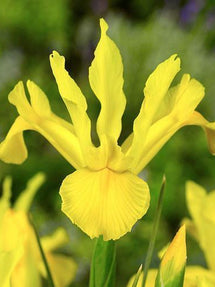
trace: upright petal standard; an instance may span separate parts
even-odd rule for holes
[[[67,176],[61,185],[60,192],[62,199],[62,209],[72,222],[77,225],[92,238],[102,235],[104,240],[117,239],[129,231],[136,222],[146,213],[149,206],[150,198],[148,184],[137,175],[147,164],[178,129],[184,126],[193,124],[202,126],[206,131],[211,152],[215,154],[215,123],[210,123],[198,113],[194,111],[197,106],[204,96],[204,88],[198,81],[185,74],[179,84],[170,88],[171,83],[180,69],[180,60],[175,54],[160,64],[149,77],[144,88],[144,99],[139,114],[134,122],[133,132],[120,147],[117,142],[122,129],[121,119],[125,108],[126,100],[123,90],[123,68],[121,56],[117,47],[107,34],[108,24],[102,19],[100,20],[101,36],[95,52],[95,57],[89,69],[89,81],[92,89],[100,103],[101,107],[97,122],[97,131],[100,144],[97,148],[91,138],[91,122],[87,114],[87,102],[79,87],[65,69],[65,59],[55,51],[50,55],[50,64],[59,89],[60,94],[71,118],[72,124],[60,118],[53,113],[46,96],[38,86],[30,81],[26,82],[30,97],[30,104],[26,97],[23,85],[20,81],[9,95],[9,101],[16,107],[19,115],[4,140],[0,145],[0,158],[7,163],[21,164],[27,157],[27,150],[22,136],[24,130],[35,130],[45,137],[77,171]]]

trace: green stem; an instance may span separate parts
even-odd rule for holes
[[[147,275],[150,265],[152,258],[155,242],[157,234],[160,217],[161,216],[162,206],[164,196],[164,192],[166,183],[166,179],[164,174],[163,178],[159,196],[158,202],[156,210],[154,222],[152,231],[151,238],[149,244],[145,261],[143,278],[142,285],[142,287],[145,287],[146,279],[147,279]]]
[[[90,274],[89,287],[114,287],[115,285],[115,278],[116,258],[116,252],[115,241],[112,240],[108,241],[104,241],[101,235],[96,241],[93,256],[92,258]]]
[[[35,225],[32,219],[32,217],[30,213],[29,215],[29,219],[34,231],[36,238],[39,248],[43,262],[47,273],[47,276],[49,284],[51,287],[55,287],[53,279],[51,274],[50,269],[48,265],[48,263],[44,252],[40,241],[40,238]]]

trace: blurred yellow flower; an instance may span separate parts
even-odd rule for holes
[[[215,285],[215,274],[212,272],[202,267],[198,266],[187,266],[185,270],[185,274],[183,287],[214,287]],[[157,269],[150,269],[148,273],[147,279],[145,287],[154,287],[158,271]],[[142,287],[143,273],[142,273],[138,282],[137,287]],[[135,276],[133,276],[129,281],[127,287],[132,287],[132,285],[134,281]]]
[[[182,283],[183,281],[184,274],[187,256],[186,253],[186,235],[185,226],[182,226],[179,230],[170,244],[162,258],[162,259],[158,273],[158,276],[156,280],[160,283],[159,286],[168,286],[168,284],[171,286],[179,286],[179,282]],[[176,284],[172,284],[173,281]]]
[[[9,204],[8,199],[9,195],[7,191],[5,189],[4,195],[4,199],[0,199],[0,230],[1,234],[0,239],[0,286],[5,287],[10,287],[10,281],[11,275],[17,263],[20,259],[23,253],[23,249],[21,243],[21,238],[17,237],[17,244],[10,249],[12,250],[4,250],[3,246],[2,245],[2,230],[3,218],[5,213],[9,207]]]
[[[215,273],[215,243],[214,245],[215,239],[215,189],[208,194],[205,189],[201,186],[189,180],[186,184],[186,198],[187,204],[192,220],[186,218],[184,221],[187,226],[188,231],[195,237],[203,251],[207,262],[208,268]]]
[[[11,275],[16,265],[20,259],[23,253],[21,242],[18,239],[17,243],[17,246],[16,246],[12,249],[9,251],[4,251],[0,246],[0,286],[3,287],[10,287],[10,283]]]
[[[149,270],[147,278],[145,287],[154,287],[156,282],[158,281],[163,283],[158,286],[175,286],[174,282],[175,278],[177,281],[183,273],[185,267],[186,257],[185,227],[182,226],[169,246],[165,249],[163,257],[160,266],[160,270],[154,269]],[[183,287],[211,287],[215,286],[215,274],[211,271],[199,266],[187,266],[185,270],[184,282]],[[135,278],[135,274],[129,281],[127,287],[132,287]],[[137,287],[142,287],[143,273],[140,276]]]
[[[0,200],[0,270],[1,268],[0,275],[3,274],[7,277],[6,285],[1,284],[1,286],[10,286],[9,281],[13,287],[27,287],[31,286],[38,287],[42,286],[41,275],[46,276],[46,272],[44,271],[43,262],[39,250],[34,231],[29,221],[27,213],[30,207],[33,198],[36,192],[44,180],[44,175],[40,172],[28,182],[26,190],[23,191],[12,208],[10,207],[11,187],[11,178],[7,177],[3,184],[3,195]],[[73,260],[63,255],[53,254],[52,251],[69,241],[66,232],[60,228],[50,237],[45,237],[40,240],[42,244],[56,286],[61,287],[67,286],[70,281],[74,278],[77,267]],[[7,265],[3,261],[7,260]],[[63,269],[63,273],[59,271]]]
[[[174,55],[159,65],[150,76],[147,81],[144,90],[145,97],[138,115],[134,122],[133,132],[120,147],[117,142],[121,131],[121,119],[125,108],[126,102],[123,90],[123,67],[120,53],[116,45],[106,34],[108,26],[104,19],[100,19],[101,37],[95,52],[95,57],[89,69],[89,81],[92,89],[101,104],[101,108],[97,123],[97,131],[100,142],[99,146],[95,147],[91,138],[91,123],[87,113],[87,105],[86,100],[80,89],[65,69],[65,59],[55,51],[50,56],[51,67],[57,83],[60,93],[72,120],[72,124],[56,116],[51,110],[47,97],[38,86],[31,81],[26,82],[31,102],[30,104],[27,99],[22,81],[18,83],[9,95],[9,100],[11,104],[15,105],[20,116],[16,119],[4,141],[0,144],[0,157],[4,162],[20,164],[27,158],[27,152],[22,133],[26,130],[35,130],[45,137],[77,171],[67,176],[61,185],[60,192],[62,199],[62,210],[70,219],[92,238],[103,235],[104,240],[117,239],[129,231],[138,219],[145,214],[149,206],[150,197],[148,185],[137,175],[147,164],[178,129],[184,126],[193,124],[203,126],[206,131],[211,152],[215,154],[215,123],[210,123],[194,110],[202,99],[204,95],[204,87],[186,73],[179,84],[170,88],[171,83],[180,69],[180,59]]]

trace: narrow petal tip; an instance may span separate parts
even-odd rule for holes
[[[65,60],[64,56],[60,55],[57,51],[54,50],[50,55],[49,58],[51,67],[53,72],[54,72],[53,69],[55,69],[58,73],[62,73],[58,70],[62,68],[64,69],[65,65]]]
[[[178,57],[178,54],[172,54],[174,55],[170,56],[170,58],[173,62],[177,62],[177,63],[179,67],[179,71],[181,67],[180,68],[181,63],[181,59]]]
[[[100,22],[101,33],[106,33],[108,29],[108,25],[106,21],[102,18],[101,17]]]
[[[10,92],[8,96],[8,100],[11,104],[15,105],[15,101],[14,101],[16,97],[16,93],[21,92],[19,91],[24,91],[24,86],[23,81],[19,81],[14,87],[12,91]]]
[[[53,50],[49,57],[50,62],[51,66],[54,65],[63,65],[65,64],[65,60],[64,56],[60,55],[57,51]]]
[[[29,79],[28,79],[26,83],[28,90],[35,87],[35,83]]]
[[[54,49],[50,55],[50,57],[59,56],[61,55],[56,51]]]

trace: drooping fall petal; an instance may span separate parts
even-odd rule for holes
[[[66,287],[74,278],[76,274],[77,270],[77,265],[73,260],[73,259],[63,255],[57,254],[46,253],[48,252],[45,253],[48,264],[53,277],[53,281],[54,281],[56,287]],[[45,271],[42,261],[40,265],[40,270],[43,276],[43,277],[47,277],[46,270]]]
[[[149,205],[149,192],[147,184],[141,179],[129,172],[120,173],[116,173],[106,168],[96,172],[85,169],[78,170],[65,178],[60,189],[60,194],[62,198],[62,211],[68,216],[72,222],[76,224],[86,233],[92,238],[93,238],[103,234],[104,240],[117,239],[129,231],[130,231],[135,222],[145,214]]]
[[[21,164],[27,158],[28,152],[27,154],[27,150],[23,137],[23,131],[31,129],[31,127],[23,118],[19,117],[18,117],[13,124],[10,129],[6,137],[2,143],[1,141],[0,148],[0,159],[7,163]]]
[[[27,157],[27,151],[23,137],[23,131],[28,130],[35,130],[41,134],[76,168],[85,166],[85,164],[78,139],[74,133],[72,125],[63,120],[60,119],[50,111],[50,107],[47,99],[44,93],[40,90],[38,86],[32,82],[28,82],[28,85],[32,103],[32,107],[27,100],[22,82],[19,82],[10,94],[9,97],[10,102],[15,105],[20,115],[13,124],[4,141],[0,145],[0,158],[6,162],[21,164]]]
[[[41,240],[42,248],[48,252],[53,251],[58,248],[62,246],[67,243],[68,243],[69,239],[67,232],[62,228],[58,228],[52,235],[42,237]]]
[[[41,242],[44,252],[45,250],[45,255],[56,287],[64,287],[68,285],[74,278],[76,274],[77,269],[77,265],[71,257],[64,255],[56,253],[56,249],[57,249],[68,243],[69,239],[68,235],[63,228],[58,228],[52,235],[46,236],[41,238]],[[47,277],[46,271],[43,260],[40,260],[38,266],[42,275],[45,277]]]

